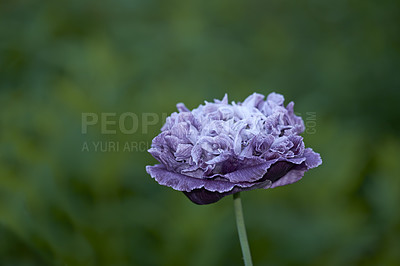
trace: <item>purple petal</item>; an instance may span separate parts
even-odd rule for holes
[[[273,183],[271,187],[272,188],[280,186],[282,186],[294,183],[300,180],[303,176],[306,170],[306,169],[301,170],[294,169],[290,171],[285,175]]]
[[[172,127],[170,131],[171,133],[171,135],[175,136],[180,139],[186,139],[187,136],[189,131],[190,126],[189,124],[185,122],[180,122],[182,123],[177,124]]]
[[[179,112],[190,112],[190,110],[182,103],[178,103],[176,106]]]
[[[263,100],[265,96],[257,93],[253,93],[253,94],[246,98],[243,103],[244,106],[253,107],[257,107]]]
[[[322,164],[322,162],[321,158],[319,154],[314,152],[311,148],[306,148],[304,152],[304,155],[306,159],[305,163],[308,168],[309,169],[314,168]]]
[[[274,92],[273,92],[268,95],[267,100],[268,102],[273,103],[277,105],[282,106],[284,101],[284,97],[280,94],[278,94]]]
[[[190,157],[192,148],[193,148],[193,145],[189,144],[178,144],[177,149],[174,155],[178,159],[176,160],[183,159]]]
[[[284,176],[293,168],[294,164],[284,161],[280,161],[275,163],[268,169],[263,178],[266,179],[270,180],[272,183],[273,184],[278,181]]]
[[[220,100],[216,99],[215,102],[216,103],[227,105],[228,103],[228,96],[226,92],[222,100]]]
[[[221,193],[230,191],[236,186],[244,188],[253,186],[251,185],[255,185],[249,182],[233,183],[228,181],[209,179],[204,179],[196,178],[181,174],[169,171],[162,165],[158,164],[153,166],[147,166],[146,170],[159,184],[171,187],[176,190],[181,191],[186,191],[188,192],[197,189],[203,188],[209,191],[215,192],[216,191]]]
[[[294,112],[294,102],[290,102],[287,106],[286,108],[288,112],[288,114],[287,114],[290,119],[290,123],[289,124],[294,126],[295,131],[297,134],[301,134],[305,129],[304,122],[302,118],[295,115]]]
[[[174,151],[176,151],[178,146],[178,145],[182,143],[182,138],[178,138],[178,137],[171,135],[166,135],[164,139],[166,144]]]
[[[170,117],[167,117],[166,122],[162,127],[161,130],[162,131],[170,130],[175,123],[175,121],[178,115],[179,114],[175,112],[173,113],[172,113]]]
[[[231,182],[253,182],[262,179],[267,172],[267,171],[271,166],[271,165],[277,161],[278,160],[271,160],[259,165],[243,168],[240,169],[236,171],[223,175],[226,178]]]

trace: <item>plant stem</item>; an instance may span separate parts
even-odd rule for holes
[[[247,237],[245,225],[243,215],[242,205],[240,195],[240,193],[237,193],[233,195],[234,201],[234,207],[237,226],[243,257],[245,265],[246,266],[253,266],[252,262],[250,250]]]

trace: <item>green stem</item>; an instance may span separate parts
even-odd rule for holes
[[[245,266],[253,266],[252,262],[250,250],[247,237],[246,230],[244,222],[242,206],[240,195],[240,193],[237,193],[233,195],[234,200],[234,204],[235,214],[238,232],[242,251]]]

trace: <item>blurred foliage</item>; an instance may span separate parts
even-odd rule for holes
[[[400,204],[399,73],[400,65],[399,0],[277,1],[180,1],[126,0],[104,1],[52,1],[2,0],[0,7],[0,265],[242,265],[241,253],[234,220],[231,196],[207,207],[194,205],[181,193],[159,185],[146,174],[144,165],[157,163],[145,150],[162,125],[164,114],[174,112],[176,102],[185,102],[190,109],[205,101],[223,97],[226,91],[231,100],[240,101],[254,91],[265,94],[275,91],[296,102],[295,110],[301,114],[312,131],[304,134],[306,145],[321,153],[324,162],[322,166],[307,173],[303,180],[287,187],[247,192],[242,195],[246,222],[255,265],[400,265],[400,259]],[[88,128],[87,134],[81,133],[82,113],[116,113],[109,119],[117,122],[121,114],[132,112],[138,116],[139,127],[134,134],[102,134],[100,122]],[[120,151],[82,151],[82,144],[120,142]],[[146,125],[144,113],[155,113],[160,118],[156,125]],[[129,151],[122,151],[124,142],[140,144]],[[308,111],[317,114],[315,122]]]

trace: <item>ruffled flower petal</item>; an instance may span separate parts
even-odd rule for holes
[[[303,138],[298,135],[304,131],[304,123],[301,117],[294,115],[294,103],[290,102],[285,108],[284,103],[284,97],[276,93],[272,93],[266,96],[255,93],[245,99],[243,103],[235,103],[229,104],[227,95],[221,100],[216,100],[212,103],[208,102],[191,111],[182,103],[177,104],[178,113],[174,112],[167,118],[160,134],[154,138],[149,151],[161,164],[146,167],[147,172],[160,184],[184,192],[189,199],[198,204],[209,204],[217,201],[225,196],[241,191],[259,188],[271,188],[294,183],[301,179],[305,172],[320,165],[322,161],[320,155],[304,145]]]

